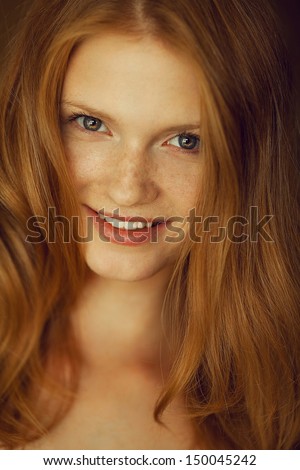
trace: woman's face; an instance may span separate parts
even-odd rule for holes
[[[139,280],[146,279],[174,264],[188,226],[186,219],[196,202],[199,190],[201,159],[199,148],[200,96],[195,70],[188,59],[177,52],[148,37],[139,40],[121,35],[109,34],[88,39],[80,45],[73,55],[68,68],[64,84],[61,110],[63,138],[74,183],[81,206],[86,235],[89,241],[84,244],[86,260],[90,269],[103,277],[122,280]],[[149,226],[156,217],[161,223]],[[168,220],[172,217],[176,217],[176,222]]]

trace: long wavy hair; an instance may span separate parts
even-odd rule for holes
[[[48,217],[48,207],[55,207],[57,212],[68,217],[80,213],[60,133],[60,104],[63,82],[69,59],[75,48],[89,36],[111,30],[138,38],[147,35],[174,47],[195,62],[202,92],[201,111],[203,118],[201,133],[205,176],[199,189],[198,213],[205,217],[217,214],[220,227],[225,227],[233,215],[249,219],[256,207],[260,216],[273,215],[267,227],[268,240],[252,228],[246,240],[237,244],[228,236],[216,244],[204,224],[196,226],[202,243],[184,242],[165,297],[163,318],[172,364],[153,413],[159,423],[167,406],[179,394],[185,394],[188,415],[205,428],[215,449],[224,438],[228,446],[239,449],[291,449],[300,442],[300,319],[297,300],[299,291],[298,210],[299,179],[295,149],[296,134],[294,116],[291,73],[273,15],[266,3],[259,0],[101,0],[37,0],[32,2],[6,57],[0,92],[0,208],[1,212],[0,269],[0,441],[4,448],[17,448],[42,435],[63,417],[75,396],[80,353],[77,349],[70,325],[70,312],[84,281],[85,265],[80,244],[63,242],[63,235],[57,226],[57,243],[26,243],[27,220],[34,216],[36,229],[42,231],[39,217]],[[235,224],[237,234],[242,224]]]

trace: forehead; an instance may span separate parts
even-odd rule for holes
[[[63,93],[63,99],[67,101],[78,101],[94,108],[109,110],[121,118],[129,119],[132,114],[137,121],[151,119],[159,112],[162,119],[180,113],[182,118],[190,118],[199,119],[200,98],[199,81],[195,64],[181,52],[174,49],[151,37],[135,38],[122,35],[106,34],[94,36],[84,41],[73,53],[66,74]]]

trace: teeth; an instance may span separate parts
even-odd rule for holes
[[[142,229],[146,227],[148,227],[148,228],[152,226],[152,223],[144,223],[140,221],[131,222],[123,221],[116,219],[103,216],[105,215],[99,214],[100,218],[111,224],[113,227],[121,229],[130,230]]]

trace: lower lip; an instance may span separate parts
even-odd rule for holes
[[[138,246],[147,244],[152,242],[157,243],[160,235],[162,231],[166,228],[166,223],[161,223],[156,226],[152,227],[146,227],[142,229],[134,230],[130,230],[115,228],[109,223],[99,217],[98,213],[97,213],[89,207],[85,206],[89,216],[91,216],[94,218],[94,222],[98,229],[102,240],[116,244],[124,246]]]

